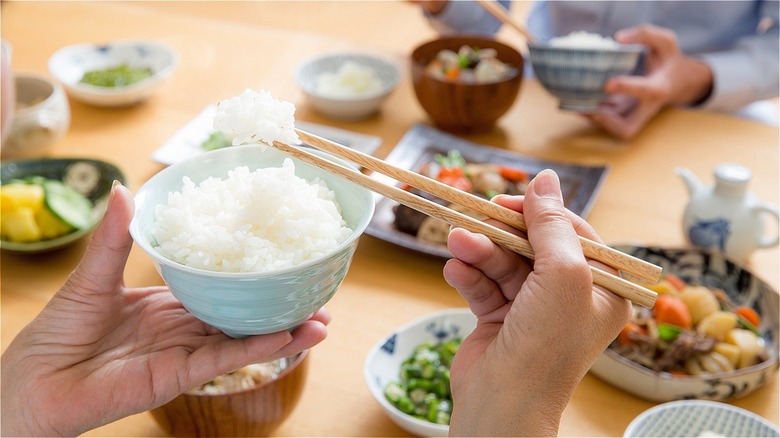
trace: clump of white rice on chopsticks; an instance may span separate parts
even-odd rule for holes
[[[246,166],[240,166],[230,171],[225,179],[210,177],[196,185],[189,177],[184,177],[182,191],[170,193],[167,204],[158,206],[155,212],[155,222],[152,233],[161,255],[184,265],[206,270],[225,272],[264,272],[288,268],[323,256],[333,251],[353,233],[343,218],[334,192],[320,179],[307,180],[295,175],[295,164],[288,157],[280,167],[263,168],[252,171]],[[294,131],[294,107],[269,101],[270,94],[248,91],[228,101],[227,111],[221,111],[220,126],[235,132],[236,144],[259,141],[270,145],[275,140],[290,142]]]
[[[264,90],[256,91],[247,88],[241,95],[219,102],[217,112],[213,124],[214,128],[223,132],[232,138],[232,144],[237,145],[249,143],[260,143],[271,146],[274,140],[289,144],[301,144],[300,140],[294,129],[294,120],[295,106],[291,103],[274,99],[268,91]]]

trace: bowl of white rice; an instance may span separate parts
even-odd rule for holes
[[[564,110],[583,113],[594,113],[606,96],[603,85],[612,76],[637,74],[644,49],[642,45],[623,45],[608,37],[593,33],[579,31],[545,42],[528,44],[530,59],[534,73],[545,89],[559,99],[559,107]]]
[[[135,198],[135,214],[129,230],[135,241],[150,257],[170,290],[189,312],[232,337],[270,333],[294,328],[306,320],[333,296],[345,276],[360,236],[372,217],[374,205],[372,193],[360,186],[310,165],[288,157],[272,147],[256,145],[244,145],[216,150],[175,164],[154,175],[138,191]],[[320,151],[312,152],[335,161],[340,160]]]
[[[382,104],[395,88],[400,80],[400,70],[394,62],[382,57],[364,53],[333,53],[315,57],[303,62],[297,69],[295,75],[296,82],[305,95],[308,102],[314,109],[326,116],[336,120],[353,121],[364,119],[378,112]]]

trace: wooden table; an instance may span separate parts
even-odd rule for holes
[[[372,50],[394,57],[406,68],[406,56],[416,44],[435,36],[415,6],[401,2],[242,2],[198,3],[2,2],[2,6],[2,37],[12,43],[14,70],[47,74],[47,58],[57,49],[67,44],[137,38],[157,39],[174,47],[182,58],[171,82],[148,102],[131,108],[101,109],[71,101],[72,122],[68,135],[50,150],[50,156],[87,156],[119,163],[134,190],[163,167],[150,159],[150,154],[207,105],[240,93],[244,88],[267,89],[276,97],[297,104],[297,119],[377,135],[384,141],[376,155],[385,156],[412,124],[429,122],[413,95],[407,67],[400,85],[376,116],[362,122],[342,123],[329,121],[308,108],[291,75],[299,61],[325,51],[348,48]],[[588,219],[608,243],[633,243],[684,246],[680,217],[688,197],[684,184],[672,173],[675,166],[689,167],[708,184],[715,164],[732,160],[749,166],[755,174],[750,188],[762,199],[778,203],[778,128],[699,111],[665,110],[634,141],[620,142],[600,133],[578,117],[558,111],[556,102],[533,80],[525,80],[517,103],[492,132],[465,138],[539,158],[586,164],[608,164],[612,170]],[[406,433],[392,423],[369,394],[361,374],[366,351],[396,327],[432,311],[465,305],[441,277],[442,261],[364,235],[344,284],[328,306],[334,317],[327,339],[313,350],[309,382],[294,414],[276,433],[283,436],[398,436]],[[78,262],[87,243],[83,241],[59,252],[28,257],[2,253],[2,342],[3,348],[40,310]],[[560,435],[619,436],[634,417],[655,404],[626,394],[590,375],[585,376],[563,416]],[[88,435],[158,436],[164,434],[148,414],[143,412],[92,431]],[[778,423],[778,386],[776,381],[733,403]],[[134,247],[125,275],[128,286],[160,285],[161,281],[147,256]],[[749,262],[750,269],[778,289],[778,248],[756,252]],[[523,42],[509,30],[502,30],[499,37],[519,46]]]

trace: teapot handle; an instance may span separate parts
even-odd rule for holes
[[[759,214],[764,213],[773,216],[775,220],[775,224],[777,225],[777,229],[773,237],[765,236],[760,237],[757,243],[759,248],[767,248],[775,246],[780,242],[780,215],[777,205],[766,203],[760,203],[753,208],[755,214]]]

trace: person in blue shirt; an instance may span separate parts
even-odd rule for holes
[[[527,27],[536,38],[545,41],[577,31],[585,31],[613,37],[617,42],[644,44],[648,49],[645,75],[613,77],[604,87],[612,96],[596,114],[589,116],[593,122],[617,137],[626,139],[634,136],[659,112],[666,106],[682,106],[734,113],[776,125],[778,121],[777,106],[767,100],[779,95],[780,60],[779,27],[780,1],[755,0],[751,1],[536,1],[529,8]],[[477,4],[469,1],[446,1],[418,1],[434,27],[441,33],[471,33],[494,34],[500,27],[500,23]],[[509,1],[501,1],[505,7],[512,7]]]

